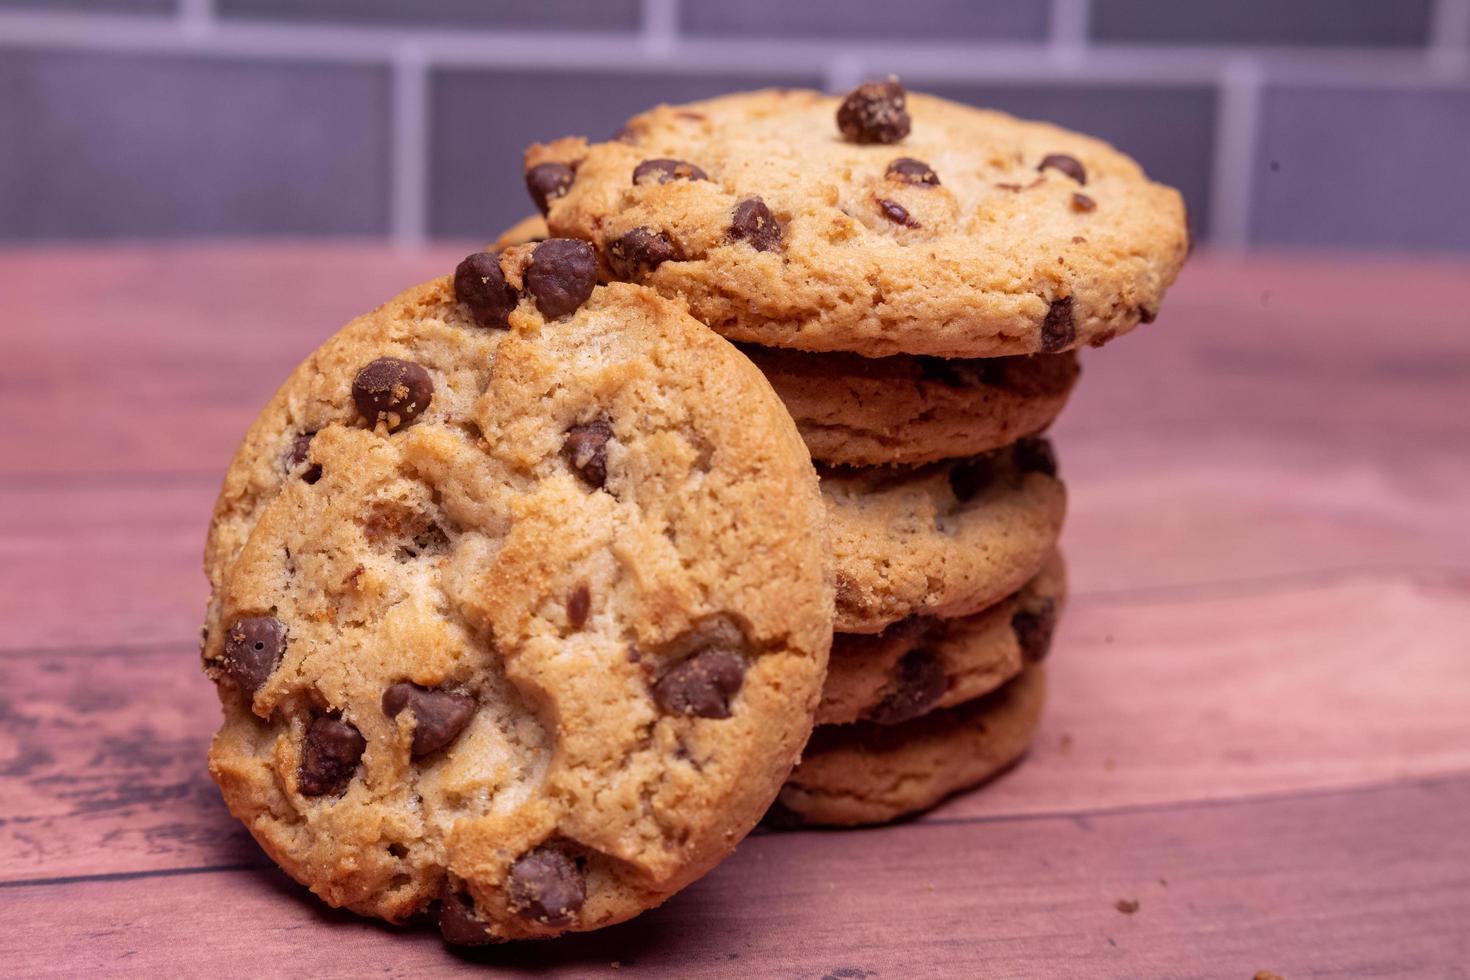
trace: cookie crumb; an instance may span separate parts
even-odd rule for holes
[[[1286,978],[1274,972],[1266,970],[1259,970],[1254,975],[1253,980],[1286,980]]]
[[[1073,746],[1074,742],[1073,736],[1069,733],[1063,733],[1060,738],[1059,743],[1059,751],[1063,754],[1069,754]]]
[[[1113,904],[1117,911],[1124,914],[1131,915],[1137,912],[1140,907],[1139,901],[1132,899],[1124,899],[1120,898]]]
[[[622,965],[620,961],[613,960],[615,961],[611,961],[609,965],[611,969],[616,970],[620,970]]]

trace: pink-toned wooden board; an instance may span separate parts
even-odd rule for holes
[[[1031,759],[984,791],[955,798],[934,814],[943,819],[1051,813],[1277,794],[1470,771],[1470,685],[1442,683],[1463,674],[1470,627],[1470,582],[1357,575],[1255,587],[1075,599],[1056,642],[1049,710]],[[0,654],[0,690],[28,693],[0,714],[0,778],[9,810],[0,828],[0,847],[10,854],[0,881],[236,864],[256,853],[225,811],[201,763],[219,708],[190,648],[81,650],[68,655]],[[1209,646],[1196,641],[1199,622],[1217,624]],[[1405,623],[1416,624],[1417,641],[1403,642]]]
[[[1470,777],[1287,798],[1005,819],[934,820],[872,831],[759,835],[747,840],[730,860],[669,904],[624,926],[562,942],[490,949],[466,960],[445,953],[429,932],[393,930],[326,909],[271,868],[242,869],[0,887],[0,959],[16,976],[72,976],[119,972],[140,976],[414,976],[510,972],[562,977],[796,977],[806,978],[1013,977],[1248,977],[1265,968],[1292,978],[1348,976],[1414,978],[1451,976],[1470,953],[1470,839],[1464,832]],[[1119,899],[1139,903],[1132,915],[1117,910]]]
[[[1083,383],[1055,433],[1072,499],[1066,539],[1075,593],[1054,651],[1051,700],[1040,738],[1024,766],[910,824],[866,832],[757,835],[709,878],[658,912],[601,936],[487,954],[485,962],[568,975],[610,975],[613,959],[637,976],[1248,976],[1262,968],[1288,975],[1452,976],[1470,957],[1470,510],[1470,262],[1197,256],[1156,323],[1086,356]],[[299,973],[419,975],[471,966],[444,953],[431,935],[401,935],[322,909],[274,872],[222,806],[201,762],[218,709],[193,652],[206,589],[197,557],[220,472],[245,426],[288,369],[327,333],[408,283],[451,268],[463,248],[404,255],[370,246],[236,246],[0,252],[5,356],[0,372],[0,604],[0,975],[246,974],[287,967]],[[1120,897],[1143,903],[1131,917],[1112,907]]]

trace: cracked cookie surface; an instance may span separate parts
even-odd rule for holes
[[[903,353],[967,358],[1051,352],[1104,342],[1154,318],[1190,247],[1184,205],[1178,191],[1148,180],[1136,162],[1101,141],[1053,126],[899,90],[869,100],[869,109],[838,118],[842,99],[804,90],[765,90],[650,110],[632,118],[619,139],[590,145],[573,137],[530,148],[524,160],[530,176],[557,174],[554,193],[544,197],[550,231],[596,244],[608,276],[639,281],[686,301],[696,317],[732,339],[816,351],[844,350],[874,357]]]
[[[1028,664],[1040,662],[1049,652],[1051,637],[1066,597],[1066,571],[1061,555],[1054,551],[1040,572],[1018,592],[974,615],[946,619],[915,617],[898,622],[876,635],[836,633],[816,722],[823,725],[870,721],[885,725],[905,722],[933,710],[946,708],[981,697],[1017,676]]]
[[[843,633],[876,633],[906,617],[918,615],[947,618],[972,614],[1017,591],[1040,570],[1059,537],[1065,510],[1065,490],[1058,478],[1049,441],[1030,437],[1004,449],[964,459],[913,467],[835,468],[822,472],[821,491],[826,505],[836,571],[836,630]]]
[[[1045,666],[1038,663],[987,696],[952,707],[934,711],[902,724],[884,726],[867,722],[818,728],[768,818],[771,822],[829,825],[853,825],[881,823],[923,811],[953,794],[999,774],[1020,759],[1035,737],[1045,697]]]
[[[815,474],[793,425],[764,379],[735,349],[649,290],[625,284],[594,288],[585,244],[548,242],[465,261],[456,274],[409,290],[335,334],[294,371],[253,424],[227,473],[210,528],[204,564],[212,586],[202,656],[225,710],[209,764],[231,810],[283,868],[330,903],[398,922],[435,909],[447,941],[475,943],[598,928],[657,904],[725,857],[773,799],[809,732],[831,638],[830,558]]]
[[[792,415],[814,459],[835,465],[917,464],[984,453],[1045,430],[1062,410],[1080,374],[1075,353],[994,358],[954,359],[903,355],[875,358],[841,352],[817,353],[740,343],[739,347],[763,371]],[[494,251],[543,240],[549,233],[541,216],[530,216],[505,231],[488,247]]]

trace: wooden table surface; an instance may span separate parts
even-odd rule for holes
[[[334,328],[410,283],[450,269],[463,248],[407,254],[348,244],[0,251],[0,626],[0,975],[393,975],[522,969],[552,976],[899,978],[922,976],[1216,977],[1465,976],[1470,968],[1470,262],[1448,259],[1196,256],[1154,324],[1084,357],[1083,383],[1055,433],[1072,502],[1065,535],[1076,592],[1053,651],[1051,705],[1029,762],[988,786],[903,826],[853,832],[757,833],[717,870],[659,910],[601,934],[453,957],[430,932],[401,932],[327,909],[272,867],[223,807],[203,760],[220,709],[196,662],[206,585],[198,560],[212,497],[238,437],[287,370]]]

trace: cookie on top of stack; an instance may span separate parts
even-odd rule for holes
[[[843,98],[786,89],[740,94],[643,112],[608,143],[566,138],[528,149],[525,180],[551,234],[585,240],[596,247],[603,279],[634,281],[685,304],[696,318],[742,347],[780,394],[818,465],[836,564],[836,638],[818,728],[777,804],[787,821],[835,824],[880,822],[922,809],[1016,761],[1035,732],[1045,687],[1041,665],[1066,591],[1057,544],[1066,502],[1052,447],[1042,434],[1061,409],[1077,377],[1075,347],[1099,346],[1154,318],[1190,247],[1183,200],[1107,143],[1061,129],[906,91],[893,79],[862,85]],[[543,233],[533,220],[510,233],[527,238]]]

